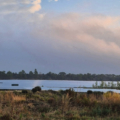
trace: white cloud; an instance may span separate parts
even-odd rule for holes
[[[33,3],[33,6],[28,10],[32,13],[34,13],[40,10],[41,8],[41,4],[40,6],[41,0],[34,0],[36,1],[33,1],[32,5]]]
[[[37,37],[42,36],[43,36],[47,39],[49,39],[56,40],[54,41],[56,45],[56,42],[57,42],[63,45],[66,44],[69,46],[76,46],[77,50],[79,49],[80,50],[82,45],[86,47],[82,48],[86,51],[96,54],[104,54],[109,55],[113,54],[116,55],[120,55],[120,42],[118,42],[120,38],[120,36],[116,35],[115,32],[116,34],[118,30],[116,29],[120,28],[120,25],[118,24],[120,21],[120,17],[116,17],[98,16],[83,16],[76,14],[70,13],[72,14],[65,14],[58,17],[59,16],[55,17],[51,16],[51,18],[46,18],[45,22],[41,23],[44,27],[43,31],[41,28],[37,28],[37,30],[34,29],[34,33],[36,37],[37,34]],[[58,49],[61,50],[61,46],[58,45]],[[42,33],[39,32],[42,31]],[[46,34],[47,32],[47,36]],[[79,44],[79,48],[78,46]]]
[[[17,13],[17,14],[20,13],[26,13],[24,12],[34,13],[40,10],[41,8],[41,0],[32,0],[34,1],[26,0],[19,0],[21,1],[13,0],[4,0],[6,1],[2,0],[0,4],[0,14],[4,14]]]
[[[33,6],[28,10],[32,13],[34,13],[40,10],[41,9],[41,5],[37,4]]]
[[[57,16],[46,14],[41,14],[37,13],[33,15],[23,14],[21,14],[21,18],[18,14],[16,17],[11,16],[10,20],[11,20],[9,24],[15,23],[19,25],[21,24],[22,25],[20,26],[17,26],[15,30],[18,28],[24,29],[28,30],[28,33],[34,37],[38,39],[43,38],[47,40],[45,41],[51,41],[55,49],[62,51],[61,47],[65,47],[66,51],[75,52],[79,52],[76,50],[81,50],[81,48],[86,51],[90,52],[94,54],[104,54],[109,55],[113,54],[116,55],[120,54],[120,43],[119,39],[120,39],[119,31],[120,27],[119,23],[120,21],[120,17],[104,16],[95,15],[91,16],[78,14],[74,13],[64,14]],[[33,6],[36,6],[42,2],[39,0],[37,0],[32,2]],[[2,27],[1,26],[1,30],[2,32],[5,28],[7,29],[9,25],[7,25],[8,23]],[[35,7],[36,9],[31,10],[31,12],[36,12],[39,8]],[[6,20],[2,20],[1,18],[1,24],[5,24],[2,22]],[[25,26],[27,26],[22,28],[21,27],[21,26]],[[68,50],[67,48],[66,46],[68,46]],[[12,25],[11,28],[13,28]],[[81,47],[84,46],[84,48]],[[75,48],[75,49],[72,48],[76,47]]]
[[[59,1],[57,0],[47,0],[50,2],[54,1],[57,2]]]

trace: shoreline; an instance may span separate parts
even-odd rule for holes
[[[0,79],[0,81],[3,80],[3,81],[6,80],[22,80],[20,81],[27,80],[46,80],[49,81],[47,80],[56,81],[99,81],[97,82],[106,81],[110,81],[108,80],[61,80],[63,79],[59,80],[47,79]],[[111,80],[111,82],[114,81],[115,82],[120,81],[120,80],[115,81],[117,80]],[[0,82],[0,83],[4,83],[2,82]]]

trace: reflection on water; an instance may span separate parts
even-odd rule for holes
[[[48,89],[57,90],[65,90],[70,88],[74,88],[74,90],[77,92],[88,92],[86,91],[90,89],[78,88],[79,87],[92,87],[92,85],[96,82],[94,81],[68,81],[64,80],[66,81],[62,80],[0,80],[0,89],[31,89],[36,86],[41,86],[42,88],[42,90],[50,90]],[[120,93],[120,90],[110,89],[91,89],[89,90],[96,91],[104,91],[102,92],[113,91],[119,93]],[[11,84],[19,84],[19,86],[11,86]],[[109,82],[108,80],[106,83]],[[115,81],[114,83],[116,83]],[[77,87],[75,88],[73,87]]]

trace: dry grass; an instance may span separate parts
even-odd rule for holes
[[[103,102],[108,103],[108,102],[112,104],[115,103],[120,103],[120,97],[119,93],[104,93],[103,98]]]
[[[23,94],[15,94],[12,92],[0,92],[0,116],[8,116],[13,120],[60,120],[58,119],[65,120],[88,120],[86,119],[93,120],[110,120],[108,119],[114,120],[118,120],[117,117],[119,117],[120,118],[119,112],[120,113],[119,109],[120,109],[119,105],[120,103],[120,95],[117,93],[104,93],[103,95],[99,95],[99,97],[93,94],[90,95],[79,93],[75,95],[72,90],[72,95],[70,92],[66,94],[61,94],[61,95],[53,93],[49,91],[50,92],[43,92],[32,94],[31,97],[26,100],[26,96]],[[112,119],[113,115],[115,119]],[[108,110],[111,109],[111,111]],[[103,115],[106,114],[106,116]],[[0,119],[1,120],[2,117]]]
[[[70,99],[69,94],[66,95],[63,95],[62,98],[62,112],[65,112],[63,111],[68,110],[70,105],[69,105],[71,97]]]
[[[25,101],[26,99],[26,97],[24,96],[13,96],[13,101],[20,102],[21,101]]]
[[[25,101],[26,99],[26,97],[22,95],[22,96],[15,95],[13,92],[2,92],[4,93],[0,93],[0,102],[8,102],[21,101]]]
[[[11,92],[0,92],[0,102],[9,102],[13,101],[13,96],[15,95]]]
[[[105,93],[99,97],[97,97],[93,94],[89,95],[89,97],[86,96],[88,95],[84,95],[84,97],[82,95],[82,99],[83,98],[86,98],[90,100],[90,102],[97,101],[99,103],[106,103],[104,104],[112,103],[110,104],[116,103],[120,103],[120,94],[118,93]]]

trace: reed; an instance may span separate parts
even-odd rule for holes
[[[66,110],[70,109],[69,108],[70,99],[71,99],[69,96],[68,92],[67,95],[63,95],[62,98],[62,102],[61,100],[62,104],[62,113]]]

